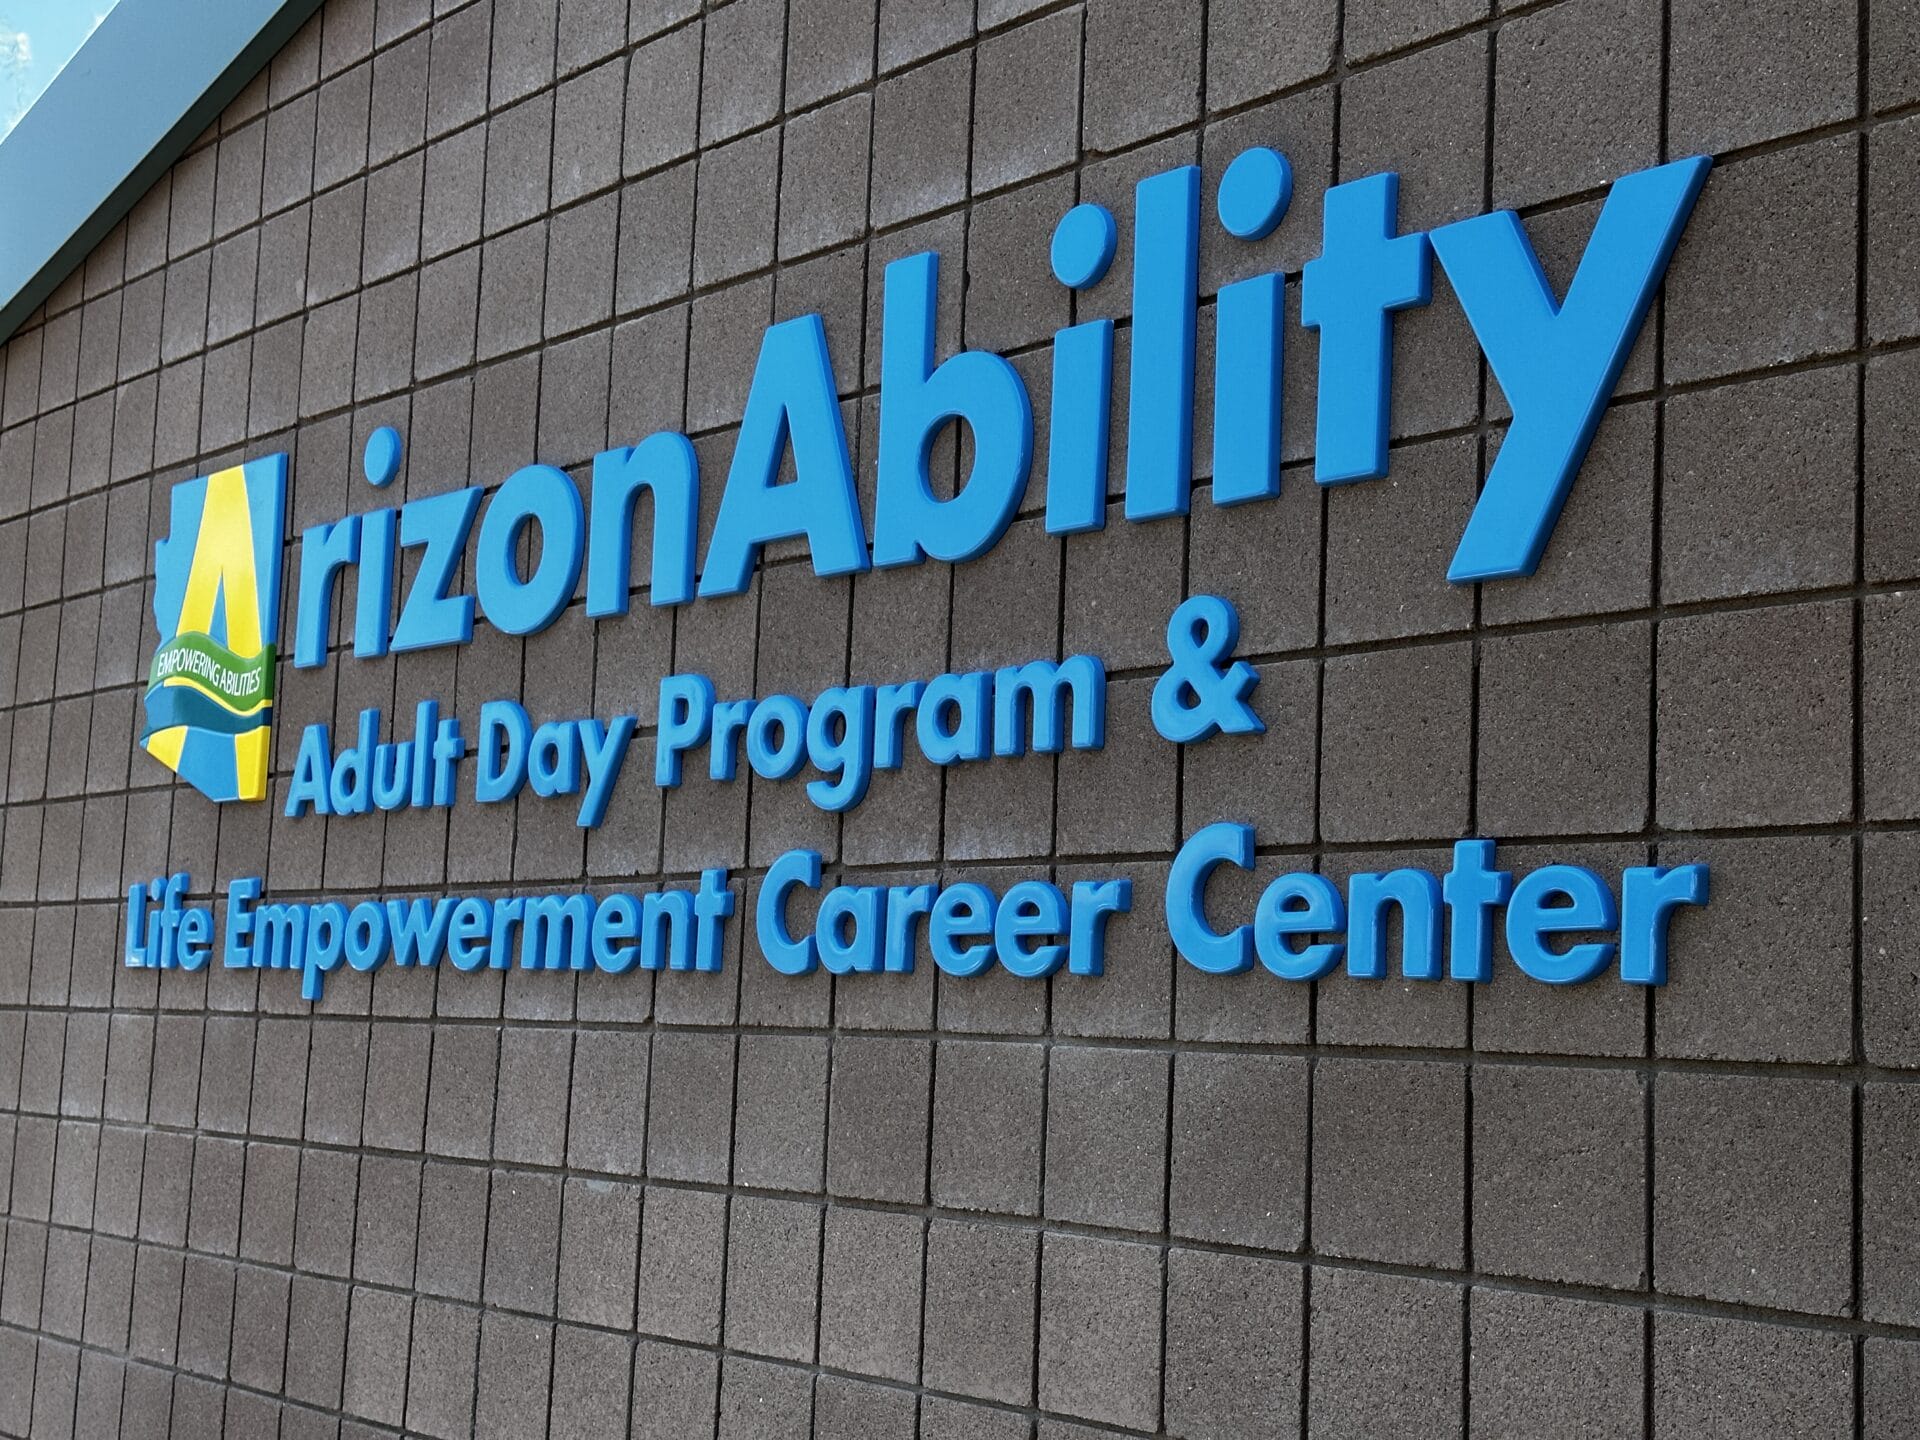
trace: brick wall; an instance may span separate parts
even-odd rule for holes
[[[1906,1436],[1920,1401],[1920,603],[1902,589],[1920,575],[1920,11],[1891,0],[1482,1],[844,0],[485,0],[332,0],[0,355],[0,1433],[41,1436],[987,1437]],[[1050,227],[1078,197],[1128,216],[1137,178],[1198,159],[1208,179],[1253,142],[1291,156],[1298,194],[1281,229],[1252,246],[1205,226],[1202,289],[1312,257],[1327,183],[1396,168],[1409,229],[1513,205],[1564,285],[1609,179],[1668,157],[1710,151],[1718,162],[1539,575],[1527,582],[1450,589],[1440,575],[1506,416],[1446,287],[1398,326],[1392,479],[1323,493],[1310,478],[1313,336],[1289,327],[1286,486],[1276,503],[1056,540],[1031,513],[982,561],[821,580],[786,546],[746,595],[440,651],[282,673],[276,801],[305,721],[522,692],[549,715],[651,711],[653,679],[670,666],[760,695],[1093,649],[1116,675],[1105,751],[888,775],[841,821],[781,785],[691,781],[663,802],[636,758],[600,832],[549,803],[327,821],[206,803],[134,748],[154,552],[173,482],[276,449],[292,454],[291,530],[382,501],[357,478],[360,441],[381,423],[405,433],[412,496],[680,428],[696,437],[711,510],[765,325],[823,313],[860,474],[872,475],[881,267],[920,248],[941,252],[941,343],[1005,350],[1043,397],[1051,332],[1071,319],[1115,314],[1124,385],[1128,267],[1076,300],[1046,275]],[[205,893],[259,870],[282,896],[649,883],[725,863],[748,879],[797,844],[848,877],[1134,876],[1141,899],[1098,982],[781,976],[734,953],[723,976],[337,975],[311,1013],[287,976],[132,972],[116,964],[123,885],[179,868]],[[1713,903],[1679,921],[1667,988],[1416,985],[1204,977],[1171,957],[1156,899],[1176,838],[1221,817],[1258,822],[1263,873],[1436,862],[1457,835],[1497,835],[1512,862],[1712,863]],[[1234,599],[1269,733],[1175,749],[1146,721],[1161,625],[1183,591]],[[1197,454],[1210,450],[1205,314]]]

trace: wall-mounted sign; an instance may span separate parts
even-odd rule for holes
[[[1011,364],[983,350],[935,356],[938,255],[895,260],[885,271],[874,531],[865,534],[822,318],[804,315],[767,329],[707,549],[695,555],[701,479],[692,443],[670,431],[594,457],[589,500],[564,470],[528,464],[487,495],[476,485],[310,526],[300,538],[293,663],[327,664],[341,577],[355,574],[351,652],[362,659],[469,642],[477,615],[515,636],[554,624],[584,579],[588,618],[624,616],[640,583],[655,606],[742,592],[768,543],[801,540],[818,575],[979,557],[999,541],[1026,496],[1034,437],[1030,397]],[[1335,486],[1386,475],[1394,314],[1430,302],[1433,262],[1443,267],[1514,415],[1444,577],[1457,584],[1534,572],[1710,165],[1698,157],[1628,175],[1611,188],[1565,298],[1555,298],[1518,217],[1502,211],[1421,233],[1397,233],[1397,176],[1380,174],[1330,188],[1323,203],[1323,252],[1303,269],[1302,321],[1320,333],[1314,479]],[[1662,984],[1673,909],[1707,901],[1705,866],[1630,867],[1616,887],[1582,867],[1549,864],[1519,876],[1493,868],[1493,841],[1462,839],[1444,878],[1411,866],[1334,883],[1303,872],[1270,883],[1249,920],[1222,928],[1206,916],[1205,879],[1220,864],[1251,868],[1252,830],[1218,823],[1198,829],[1175,856],[1163,904],[1176,951],[1211,973],[1262,966],[1283,979],[1383,978],[1390,919],[1400,922],[1399,974],[1410,979],[1490,980],[1496,930],[1520,973],[1555,985],[1589,980],[1616,963],[1625,983]],[[188,903],[189,877],[175,874],[129,891],[127,963],[149,967],[223,965],[298,971],[309,1000],[340,965],[554,970],[719,969],[734,898],[723,869],[662,892],[272,903],[254,878],[234,882],[217,948],[211,908]],[[1001,668],[831,687],[816,695],[723,696],[704,674],[662,676],[652,782],[672,789],[695,764],[716,782],[793,781],[828,812],[859,805],[875,774],[919,758],[942,767],[1104,745],[1107,677],[1099,656],[1009,657]],[[172,537],[161,545],[147,747],[214,800],[259,799],[265,790],[286,457],[279,455],[176,488]],[[799,849],[777,859],[758,886],[753,927],[761,956],[779,972],[902,973],[923,954],[948,974],[1100,975],[1106,921],[1132,907],[1130,882],[1021,880],[997,896],[979,884],[827,887],[811,932],[788,928],[793,892],[823,889],[821,856]],[[545,717],[538,696],[499,696],[464,718],[425,700],[407,722],[363,710],[350,740],[315,722],[300,735],[284,807],[293,818],[509,802],[524,793],[570,805],[582,827],[603,822],[639,722],[635,714]],[[1136,188],[1123,513],[1129,523],[1176,517],[1190,508],[1201,174],[1191,165],[1146,178]],[[1245,506],[1279,495],[1283,276],[1270,273],[1217,292],[1211,504]],[[1101,319],[1063,328],[1054,340],[1045,528],[1066,536],[1106,524],[1113,324]],[[1191,596],[1169,618],[1152,722],[1170,744],[1261,731],[1256,670],[1234,656],[1238,617],[1223,597]],[[1216,212],[1228,234],[1257,240],[1285,216],[1293,182],[1284,156],[1252,148],[1224,172]],[[1079,204],[1058,222],[1049,256],[1056,279],[1073,290],[1099,282],[1117,252],[1118,226],[1101,206]],[[973,468],[951,497],[937,497],[927,466],[934,436],[954,419],[971,431]],[[369,439],[364,472],[379,487],[399,471],[401,438],[384,428]],[[651,513],[649,574],[631,573],[643,499]]]

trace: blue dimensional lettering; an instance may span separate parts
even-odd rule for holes
[[[1252,870],[1256,839],[1250,826],[1222,822],[1203,827],[1182,845],[1169,869],[1165,898],[1166,925],[1178,955],[1198,970],[1219,975],[1244,972],[1256,952],[1266,969],[1282,979],[1312,981],[1331,974],[1345,950],[1348,976],[1361,982],[1387,978],[1388,915],[1396,910],[1402,929],[1399,975],[1412,981],[1442,978],[1443,910],[1452,954],[1446,973],[1459,982],[1491,981],[1491,910],[1505,905],[1503,931],[1509,956],[1520,973],[1549,984],[1574,984],[1595,978],[1619,955],[1622,982],[1664,985],[1667,973],[1668,928],[1675,907],[1707,903],[1707,866],[1629,867],[1622,875],[1623,907],[1601,876],[1581,867],[1551,863],[1519,878],[1493,868],[1494,842],[1475,838],[1456,842],[1453,868],[1444,880],[1414,867],[1350,876],[1345,899],[1330,880],[1310,873],[1285,873],[1265,886],[1251,923],[1220,930],[1208,920],[1204,898],[1210,875],[1222,864]],[[1319,935],[1322,939],[1293,950],[1292,939]],[[1585,932],[1590,938],[1569,945],[1558,938]]]
[[[1320,332],[1317,402],[1315,477],[1322,485],[1379,477],[1387,473],[1387,445],[1392,355],[1392,312],[1429,303],[1431,296],[1429,245],[1424,233],[1396,236],[1398,176],[1387,172],[1331,187],[1323,198],[1323,251],[1303,268],[1302,324]]]
[[[983,351],[963,351],[934,366],[939,255],[923,252],[888,264],[885,273],[873,563],[884,567],[914,564],[928,558],[954,563],[978,557],[999,540],[1024,495],[1032,453],[1032,413],[1024,382],[1005,358]],[[972,432],[974,457],[971,472],[950,499],[937,499],[928,471],[934,437],[948,420],[964,421]]]
[[[658,432],[634,447],[602,451],[593,461],[586,608],[590,618],[627,614],[630,599],[632,536],[638,500],[643,489],[652,495],[654,520],[648,586],[651,605],[681,604],[692,599],[698,498],[697,454],[686,437],[675,432]]]
[[[1132,356],[1130,369],[1125,501],[1125,518],[1136,521],[1184,513],[1188,507],[1191,473],[1193,385],[1197,314],[1198,231],[1200,176],[1198,167],[1186,166],[1140,180],[1135,193]]]
[[[579,491],[567,474],[550,466],[535,464],[516,470],[493,497],[482,520],[475,558],[475,584],[479,608],[496,628],[508,634],[523,635],[537,632],[553,622],[573,594],[581,571],[584,514]],[[524,531],[536,531],[534,571],[523,580],[516,555]]]
[[[1114,337],[1113,320],[1101,318],[1059,330],[1054,336],[1045,528],[1055,534],[1079,533],[1104,527],[1108,476],[1108,435]],[[1072,290],[1087,289],[1105,277],[1117,245],[1117,227],[1109,210],[1090,202],[1072,207],[1056,226],[1049,254],[1055,279]]]
[[[1557,303],[1520,220],[1512,211],[1500,211],[1441,227],[1430,238],[1514,416],[1449,568],[1448,579],[1459,582],[1533,574],[1710,167],[1710,158],[1696,157],[1632,174],[1613,184],[1563,303]]]
[[[699,586],[702,597],[743,592],[765,543],[804,535],[816,573],[834,576],[868,569],[865,536],[854,493],[852,470],[822,321],[818,315],[807,315],[772,326],[765,334]],[[780,462],[790,442],[796,478],[779,483]]]
[[[301,668],[314,668],[324,663],[331,637],[336,580],[343,569],[359,561],[359,515],[350,515],[334,523],[314,525],[303,532],[294,664]]]
[[[392,650],[402,652],[469,642],[473,635],[474,597],[450,593],[483,494],[477,486],[409,501],[401,508],[400,543],[403,548],[422,547],[418,573],[407,593],[391,641]]]

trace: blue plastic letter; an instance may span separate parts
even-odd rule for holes
[[[404,600],[390,644],[395,653],[471,642],[475,602],[471,595],[449,595],[483,493],[478,486],[460,490],[408,501],[400,511],[400,546],[424,546],[419,568]]]
[[[1213,868],[1225,862],[1247,871],[1253,867],[1254,832],[1251,826],[1218,821],[1199,830],[1183,844],[1170,867],[1165,900],[1165,915],[1169,934],[1178,953],[1198,970],[1214,974],[1244,973],[1253,964],[1254,940],[1252,928],[1244,923],[1223,935],[1211,930],[1205,916],[1204,891]]]
[[[1191,481],[1192,421],[1196,335],[1200,172],[1197,166],[1185,166],[1143,179],[1136,185],[1133,270],[1133,305],[1125,498],[1125,518],[1135,521],[1186,513]]]
[[[807,540],[815,572],[826,577],[868,569],[865,535],[855,498],[852,471],[823,325],[819,315],[806,315],[772,326],[765,333],[699,586],[702,597],[744,592],[764,543],[803,535]],[[795,479],[779,483],[780,462],[789,442],[793,450]]]
[[[1533,574],[1711,164],[1707,157],[1695,157],[1628,175],[1613,184],[1563,303],[1557,303],[1520,220],[1512,211],[1499,211],[1438,228],[1430,239],[1514,415],[1447,573],[1455,583]]]
[[[565,472],[538,463],[518,469],[497,491],[483,516],[475,560],[476,589],[481,610],[498,630],[518,636],[537,632],[554,621],[574,593],[582,562],[584,515],[578,488]],[[540,530],[534,574],[522,581],[515,555],[521,530],[530,523]]]
[[[1273,975],[1286,980],[1313,981],[1327,976],[1339,963],[1344,945],[1337,941],[1324,941],[1306,945],[1296,952],[1287,945],[1288,936],[1337,933],[1345,928],[1345,909],[1338,890],[1325,877],[1309,872],[1292,872],[1276,878],[1262,893],[1255,912],[1254,941],[1261,962]]]
[[[1611,962],[1615,947],[1610,941],[1574,944],[1559,953],[1543,941],[1541,936],[1574,931],[1610,931],[1617,923],[1616,901],[1603,880],[1591,870],[1567,864],[1552,864],[1529,873],[1516,884],[1506,913],[1505,930],[1508,947],[1520,969],[1532,978],[1551,984],[1576,984],[1593,978]],[[1569,904],[1548,906],[1546,899],[1563,895]]]
[[[586,610],[594,619],[628,612],[631,581],[632,534],[639,495],[643,488],[653,496],[653,524],[648,598],[653,605],[681,604],[693,598],[698,486],[697,456],[691,444],[681,433],[662,431],[633,447],[611,449],[596,455],[593,461]]]
[[[1496,848],[1492,840],[1466,839],[1455,842],[1453,867],[1443,881],[1443,895],[1450,914],[1450,975],[1455,981],[1485,983],[1491,979],[1492,931],[1487,919],[1489,909],[1506,901],[1513,887],[1510,873],[1490,869]]]
[[[885,271],[874,563],[883,567],[914,564],[928,558],[954,563],[978,557],[1001,537],[1024,495],[1032,453],[1032,408],[1023,382],[1008,360],[984,351],[963,351],[934,366],[938,254],[924,252],[892,262]],[[965,421],[972,431],[974,456],[971,472],[951,499],[936,499],[928,472],[930,449],[943,424],[954,419]]]
[[[1315,477],[1323,485],[1386,475],[1391,363],[1391,311],[1428,304],[1432,295],[1429,243],[1423,232],[1396,237],[1398,176],[1385,172],[1333,187],[1323,197],[1323,251],[1303,269],[1302,324],[1320,331],[1317,403]]]
[[[797,885],[816,890],[821,885],[822,859],[818,852],[800,849],[786,851],[771,865],[760,887],[756,903],[756,932],[761,951],[772,968],[784,975],[800,975],[814,971],[818,962],[818,948],[812,932],[797,940],[789,934],[784,920],[788,892]]]
[[[294,664],[299,668],[311,668],[324,664],[331,636],[336,578],[342,569],[359,561],[359,515],[350,515],[334,523],[314,525],[303,532]]]
[[[1623,919],[1621,927],[1621,979],[1628,984],[1661,985],[1667,981],[1668,927],[1672,909],[1678,905],[1705,905],[1710,895],[1709,870],[1705,864],[1690,864],[1677,867],[1631,867],[1623,875]]]

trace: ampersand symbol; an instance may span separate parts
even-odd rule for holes
[[[1167,642],[1171,665],[1154,686],[1151,709],[1155,729],[1166,738],[1183,745],[1221,732],[1239,734],[1264,732],[1264,724],[1246,701],[1260,676],[1248,662],[1238,660],[1220,668],[1238,640],[1238,615],[1231,603],[1217,596],[1201,595],[1188,598],[1174,612],[1167,626]]]

